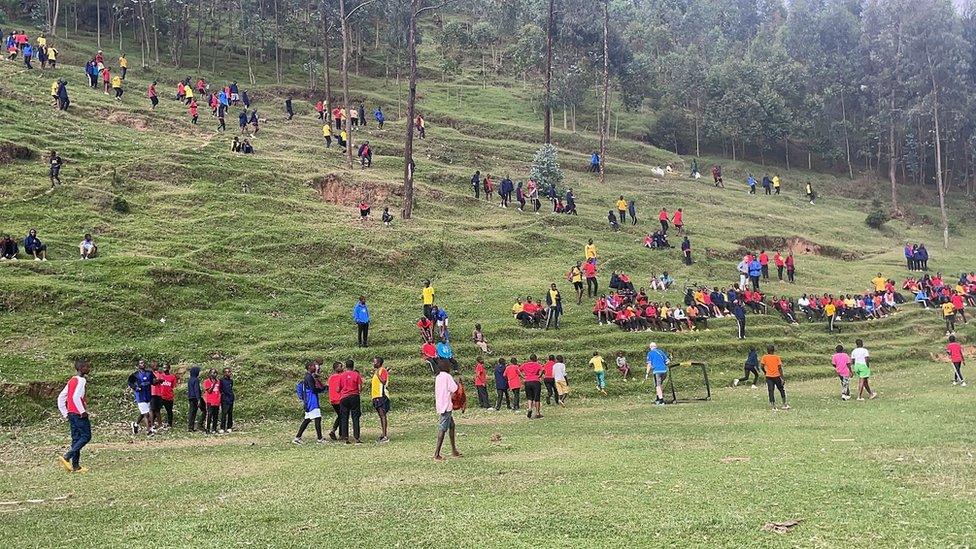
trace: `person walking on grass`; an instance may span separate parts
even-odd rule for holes
[[[735,319],[737,324],[737,335],[739,340],[744,340],[746,337],[746,312],[740,299],[736,299],[732,307],[732,315]]]
[[[358,346],[362,348],[368,347],[368,334],[369,330],[370,316],[365,296],[360,296],[358,301],[353,310],[353,319],[357,326],[357,338]]]
[[[378,415],[380,423],[381,434],[377,442],[382,443],[389,442],[388,433],[388,414],[390,410],[390,400],[388,396],[387,388],[389,381],[389,371],[384,365],[384,359],[378,356],[373,359],[372,365],[373,367],[373,374],[371,380],[371,398],[372,404]]]
[[[954,305],[949,300],[944,303],[942,303],[941,308],[946,328],[946,336],[955,335],[955,319],[956,313]]]
[[[747,382],[750,378],[750,374],[754,377],[751,386],[752,389],[756,389],[759,375],[759,359],[757,351],[755,347],[751,347],[744,363],[744,377],[733,379],[732,386],[736,387],[741,383]]]
[[[556,389],[556,385],[553,371],[556,361],[555,355],[550,354],[547,360],[543,365],[543,385],[545,386],[547,395],[547,405],[551,405],[554,398],[558,404],[558,393]]]
[[[61,184],[60,173],[63,164],[63,160],[59,154],[54,150],[51,150],[49,157],[49,176],[52,189]]]
[[[444,440],[445,434],[449,435],[452,453],[452,457],[463,457],[456,446],[456,432],[454,419],[452,397],[459,387],[450,373],[448,364],[443,364],[435,379],[434,395],[435,399],[435,409],[439,416],[437,440],[433,459],[437,461],[443,461],[441,450]]]
[[[340,412],[339,439],[347,444],[351,444],[349,437],[349,424],[351,419],[353,430],[353,438],[356,444],[361,443],[360,435],[361,402],[360,395],[363,384],[363,380],[359,372],[355,370],[353,359],[347,359],[345,363],[345,369],[342,373],[339,380]]]
[[[541,398],[542,378],[544,371],[543,366],[538,363],[536,354],[531,354],[528,361],[522,364],[519,369],[521,374],[524,378],[525,393],[528,404],[528,408],[527,417],[539,419],[543,417],[541,413]]]
[[[856,339],[856,348],[852,351],[850,356],[854,363],[854,372],[858,377],[858,401],[864,401],[863,394],[866,390],[871,400],[877,397],[877,393],[871,390],[869,383],[871,372],[869,363],[870,355],[869,351],[865,348],[862,339]]]
[[[501,407],[501,403],[504,396],[506,408],[511,410],[511,403],[507,379],[505,375],[506,365],[504,358],[499,358],[493,370],[494,379],[496,391],[496,399],[495,410],[499,411]]]
[[[597,388],[600,393],[606,396],[605,364],[603,358],[599,352],[594,352],[588,364],[592,367],[594,374]]]
[[[307,365],[303,381],[298,384],[296,391],[303,404],[304,418],[292,444],[302,444],[302,437],[309,424],[314,422],[317,443],[323,443],[325,440],[322,433],[322,415],[319,400],[319,394],[328,388],[320,378],[318,371],[318,364],[313,361]]]
[[[152,372],[148,370],[145,360],[140,359],[137,366],[137,370],[130,375],[127,382],[128,386],[133,393],[138,412],[137,419],[129,424],[133,435],[137,434],[141,423],[145,423],[146,433],[153,434],[150,404],[151,404],[151,392],[154,376]]]
[[[561,294],[557,288],[555,283],[552,283],[549,290],[546,295],[547,313],[545,328],[547,331],[551,324],[554,329],[559,329],[559,318],[562,314],[563,310],[562,307]]]
[[[570,391],[570,388],[566,371],[566,365],[562,355],[556,355],[552,369],[552,373],[556,389],[557,397],[557,403],[563,406]]]
[[[649,376],[653,374],[656,398],[655,405],[664,405],[663,384],[667,376],[670,359],[667,353],[657,347],[656,343],[653,342],[649,344],[649,349],[646,358],[645,383]]]
[[[577,296],[577,305],[581,304],[583,292],[583,276],[584,278],[582,267],[580,262],[577,262],[570,270],[566,276],[567,280],[573,284],[574,290]]]
[[[68,422],[70,427],[71,445],[68,451],[58,459],[67,472],[80,473],[88,472],[88,469],[80,465],[81,451],[91,440],[91,429],[86,396],[87,381],[86,376],[90,373],[91,365],[89,361],[83,359],[75,361],[75,368],[76,374],[71,378],[58,396],[57,402],[60,413]]]
[[[335,414],[334,422],[329,433],[330,440],[338,441],[337,433],[340,427],[341,410],[340,407],[341,398],[340,387],[344,366],[342,362],[337,361],[332,364],[332,372],[327,381],[329,401]]]
[[[520,394],[522,387],[522,380],[520,372],[520,368],[515,358],[512,357],[509,364],[504,368],[504,374],[507,384],[508,389],[512,392],[513,399],[512,408],[514,411],[518,412],[520,408]]]
[[[772,344],[767,347],[767,353],[761,357],[760,363],[765,377],[770,405],[773,411],[777,410],[775,398],[775,391],[778,390],[780,394],[782,402],[782,410],[790,410],[784,386],[783,363],[781,357],[775,353],[775,348]]]
[[[965,359],[962,347],[957,341],[956,336],[951,335],[948,340],[948,344],[946,350],[954,369],[953,385],[968,386],[961,372],[961,368],[965,363]]]
[[[840,380],[841,393],[840,398],[845,401],[850,400],[851,357],[845,351],[843,345],[837,345],[834,354],[830,360]]]

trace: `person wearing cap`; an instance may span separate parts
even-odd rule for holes
[[[668,372],[668,366],[670,359],[666,353],[657,347],[656,343],[653,342],[649,344],[649,350],[646,357],[646,363],[645,382],[651,374],[653,374],[655,385],[656,398],[655,405],[661,405],[665,404],[663,396],[663,384]]]

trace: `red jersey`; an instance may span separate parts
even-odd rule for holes
[[[549,359],[543,366],[543,371],[544,371],[543,375],[544,379],[554,379],[553,371],[553,367],[556,361]]]
[[[764,252],[759,254],[759,258],[758,258],[761,265],[766,266],[764,265],[768,265],[769,261],[768,255]]]
[[[509,389],[520,389],[522,386],[522,381],[519,375],[519,367],[514,364],[509,364],[504,371],[504,375],[508,383]]]
[[[213,379],[207,378],[204,382],[204,401],[209,406],[220,406],[220,383],[219,379]]]
[[[526,382],[539,382],[543,371],[543,367],[538,362],[530,361],[521,365],[520,370],[524,377]]]
[[[584,274],[586,278],[596,278],[596,266],[592,263],[588,262],[583,265],[582,269]]]
[[[677,226],[681,226],[683,223],[683,212],[681,211],[676,211],[673,217],[673,224]]]
[[[964,310],[964,302],[962,296],[958,294],[954,294],[951,298],[951,302],[956,310]]]
[[[163,381],[158,385],[159,389],[159,396],[163,399],[169,401],[174,400],[174,390],[177,384],[177,378],[175,374],[160,373],[156,376]]]
[[[659,220],[662,221],[666,221],[670,218],[666,210],[662,210],[659,214]]]
[[[189,107],[189,112],[192,117],[197,117],[198,115],[198,106],[194,101]]]
[[[475,386],[486,386],[487,377],[486,374],[486,370],[482,362],[476,364],[474,371],[474,382]]]
[[[354,370],[347,370],[340,374],[339,387],[339,394],[340,400],[350,396],[357,395],[360,393],[362,382],[362,378],[359,372]]]
[[[963,360],[963,350],[961,345],[957,342],[953,342],[948,344],[947,349],[951,361],[955,363],[962,362]]]
[[[339,386],[342,375],[335,373],[330,375],[327,381],[330,404],[338,405],[341,399],[340,396],[340,391]]]

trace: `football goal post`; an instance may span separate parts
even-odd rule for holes
[[[689,361],[670,365],[666,385],[666,393],[670,395],[669,403],[693,401],[706,401],[711,399],[707,363]]]

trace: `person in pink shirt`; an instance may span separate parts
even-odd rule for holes
[[[436,411],[439,415],[438,432],[434,460],[443,461],[441,450],[443,444],[445,433],[449,433],[450,442],[453,457],[463,457],[456,447],[456,431],[453,413],[452,394],[458,390],[458,386],[449,372],[450,367],[446,363],[441,365],[440,371],[435,378],[435,386],[434,391]]]
[[[840,380],[841,388],[841,399],[845,401],[850,399],[851,358],[845,351],[843,345],[838,345],[835,350],[835,354],[832,356],[831,361]]]
[[[541,414],[541,391],[542,385],[541,381],[544,370],[543,366],[538,363],[536,354],[532,354],[527,362],[523,363],[519,368],[519,372],[524,376],[525,395],[528,402],[528,407],[527,418],[532,419],[534,414],[537,419],[543,417]]]

